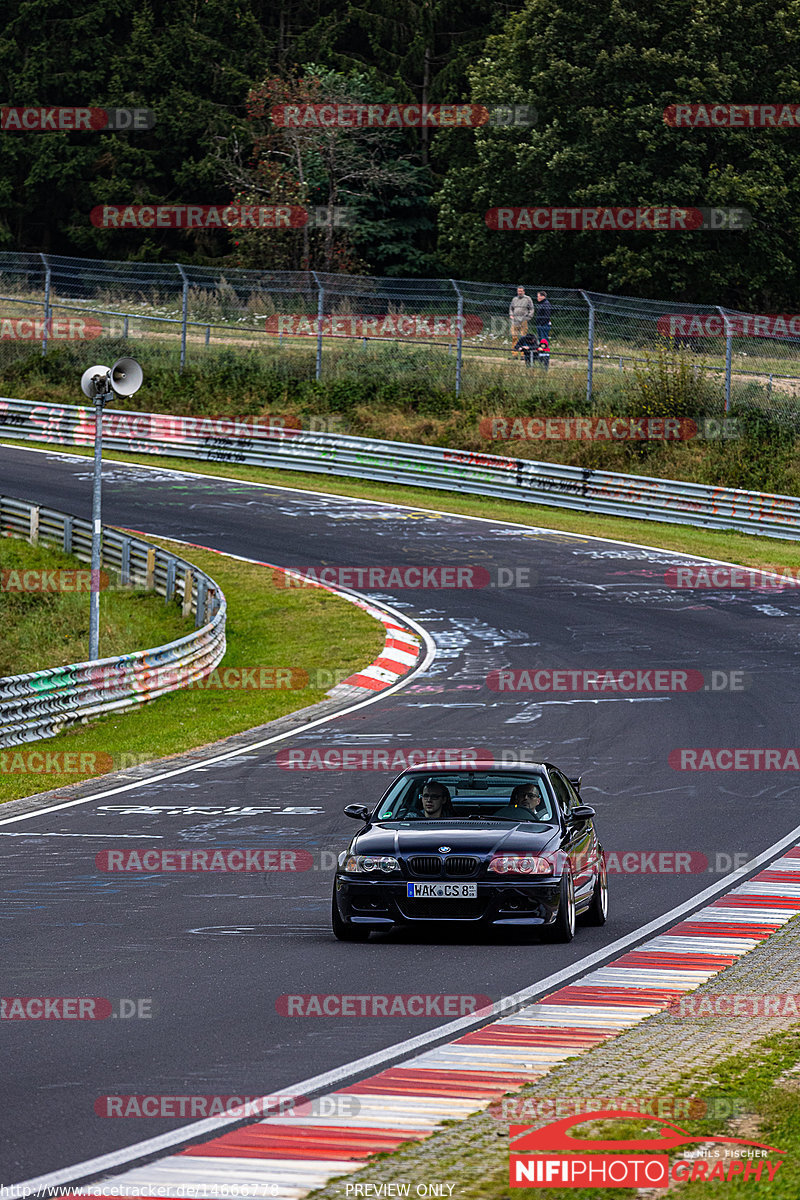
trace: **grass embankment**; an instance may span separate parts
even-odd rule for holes
[[[464,357],[465,394],[456,399],[453,389],[454,360],[444,350],[402,346],[325,346],[323,381],[315,383],[313,346],[195,349],[183,374],[178,373],[174,348],[136,340],[124,345],[117,341],[91,343],[91,358],[110,361],[120,353],[134,353],[144,365],[145,385],[133,398],[116,400],[114,407],[195,416],[233,414],[296,416],[303,425],[360,435],[563,463],[576,466],[793,495],[800,493],[800,440],[796,424],[786,419],[786,400],[776,395],[772,409],[754,383],[737,394],[729,416],[737,421],[736,437],[677,441],[498,440],[481,435],[480,422],[487,418],[591,416],[647,418],[684,417],[698,421],[723,416],[720,384],[694,371],[694,358],[662,349],[648,353],[649,363],[636,371],[598,372],[599,391],[593,404],[587,403],[584,371],[559,365],[556,353],[548,374],[505,358],[495,363]],[[0,368],[0,390],[7,395],[40,403],[79,403],[77,383],[87,360],[87,345],[52,346],[44,358],[38,352],[7,360]],[[783,406],[784,418],[777,420],[775,406]]]
[[[0,677],[87,661],[89,654],[89,564],[49,546],[33,546],[17,538],[2,537],[0,547]],[[100,656],[116,656],[165,643],[187,634],[194,626],[194,618],[183,619],[179,604],[165,606],[163,598],[139,588],[119,588],[114,574],[106,571],[101,595]],[[15,573],[33,572],[36,578],[30,580],[30,590],[21,590],[25,580]],[[81,591],[33,590],[40,585],[47,589],[80,587]],[[45,574],[39,585],[40,572]]]
[[[222,677],[212,686],[183,689],[130,712],[104,716],[86,726],[75,726],[52,739],[0,751],[0,802],[59,787],[102,772],[127,767],[202,746],[269,721],[320,700],[334,683],[374,659],[384,644],[384,627],[355,606],[321,589],[284,589],[275,583],[271,569],[172,542],[150,538],[203,569],[220,584],[228,603],[226,669],[249,671],[258,667],[288,668],[309,674],[309,685],[288,690],[222,687]],[[78,596],[58,596],[47,617],[35,602],[38,598],[23,595],[23,607],[37,614],[30,619],[0,601],[1,674],[8,674],[9,660],[17,673],[87,659],[88,595]],[[178,605],[165,605],[163,598],[120,590],[102,593],[100,654],[106,656],[165,643],[193,628],[193,620],[183,622]],[[13,756],[31,751],[94,756],[95,769],[45,774],[17,769],[21,761]],[[10,554],[35,556],[37,566],[86,566],[56,551],[34,549],[9,538],[0,543],[1,565],[10,565]],[[25,658],[9,657],[5,633],[15,640]]]

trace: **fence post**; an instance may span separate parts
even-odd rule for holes
[[[458,297],[457,304],[457,333],[456,356],[456,371],[455,392],[457,398],[461,395],[462,368],[463,330],[463,295],[452,278],[450,282],[454,289]]]
[[[324,310],[324,289],[320,282],[316,272],[311,272],[316,282],[318,290],[317,321],[317,346],[315,376],[316,381],[319,381],[321,377],[322,353],[322,334]]]
[[[587,305],[589,310],[588,333],[587,372],[587,402],[591,404],[593,397],[593,362],[595,327],[595,309],[585,291],[580,290],[579,293],[582,297]]]
[[[182,373],[184,369],[186,357],[187,323],[188,301],[188,279],[182,266],[176,263],[175,265],[180,273],[182,280],[182,320],[181,339],[180,372]]]
[[[167,561],[167,570],[165,590],[165,604],[172,600],[175,592],[176,566],[175,558],[170,555]]]
[[[193,574],[191,569],[187,568],[184,572],[183,581],[183,591],[182,616],[185,618],[189,616],[191,612],[192,604]]]
[[[128,536],[122,539],[121,556],[120,585],[126,586],[130,584],[130,562],[131,540]]]
[[[726,341],[725,384],[725,399],[724,410],[726,414],[730,410],[731,387],[732,351],[732,336],[730,323],[727,316],[721,307],[716,306],[717,310],[722,316],[725,323]]]
[[[207,585],[204,577],[199,576],[197,582],[197,598],[195,628],[200,628],[206,623],[207,591]]]
[[[42,338],[42,356],[47,355],[48,331],[48,326],[50,319],[51,270],[48,260],[44,254],[40,252],[39,256],[45,268],[45,283],[44,320]]]

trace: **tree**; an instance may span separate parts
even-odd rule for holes
[[[58,0],[7,0],[5,26],[0,37],[0,75],[3,103],[15,106],[41,105],[134,106],[152,109],[156,115],[155,129],[133,133],[2,133],[4,189],[0,198],[9,241],[17,248],[43,249],[58,253],[100,253],[109,257],[161,257],[190,256],[199,247],[211,256],[226,248],[218,235],[96,230],[89,222],[90,209],[101,203],[160,202],[225,203],[230,197],[216,171],[215,136],[245,122],[244,98],[270,48],[258,21],[258,0],[207,0],[201,5],[181,0],[127,7],[114,0],[97,0],[89,6],[67,11]]]
[[[797,254],[800,217],[795,201],[800,177],[796,130],[680,129],[665,125],[663,110],[673,103],[800,101],[798,0],[755,0],[746,7],[738,0],[676,0],[675,4],[638,9],[610,0],[586,8],[577,0],[527,0],[524,10],[509,19],[502,32],[490,38],[471,75],[473,99],[478,104],[500,94],[530,103],[539,111],[539,124],[531,130],[481,129],[469,151],[449,173],[439,193],[440,250],[451,269],[464,277],[515,279],[520,273],[559,285],[769,309],[800,302]],[[533,234],[489,231],[484,222],[485,211],[496,206],[656,205],[685,206],[743,206],[753,213],[753,226],[747,233],[640,233],[572,232]]]
[[[432,186],[430,175],[419,163],[410,132],[376,126],[342,127],[312,123],[286,124],[272,117],[277,109],[292,106],[313,117],[314,106],[390,102],[385,90],[368,74],[352,70],[346,75],[309,63],[298,78],[269,77],[249,94],[248,109],[252,124],[252,152],[236,138],[220,142],[221,172],[241,203],[293,204],[330,213],[328,223],[316,234],[307,226],[300,232],[260,230],[239,237],[240,265],[306,269],[413,273],[423,257],[413,246],[412,234],[425,226],[425,211]],[[335,223],[342,209],[346,215],[346,224]]]

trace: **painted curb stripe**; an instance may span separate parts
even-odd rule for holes
[[[385,628],[385,641],[383,650],[371,664],[342,681],[342,686],[360,687],[371,692],[381,691],[393,685],[401,677],[410,671],[417,663],[422,650],[420,640],[407,629],[403,628],[381,611],[365,604],[360,605],[372,616],[381,621]]]
[[[184,1194],[203,1200],[224,1164],[237,1164],[236,1181],[271,1186],[261,1193],[296,1200],[336,1175],[361,1169],[370,1156],[428,1136],[443,1120],[481,1110],[498,1097],[546,1075],[551,1067],[615,1036],[672,1004],[727,968],[800,911],[800,847],[793,848],[759,874],[678,924],[586,975],[578,983],[561,987],[541,1000],[362,1081],[327,1094],[360,1098],[359,1114],[337,1118],[275,1116],[229,1132],[113,1178],[132,1187],[165,1187],[164,1195],[170,1197],[169,1182],[194,1189]]]

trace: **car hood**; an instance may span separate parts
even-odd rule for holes
[[[441,846],[448,845],[451,853],[478,855],[515,852],[538,853],[557,848],[560,839],[558,828],[551,825],[543,827],[529,821],[513,822],[466,822],[460,824],[451,819],[410,826],[399,826],[392,824],[376,824],[356,836],[350,848],[350,853],[367,854],[385,854],[403,857],[413,854],[436,854]]]

